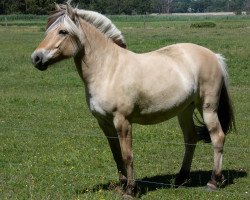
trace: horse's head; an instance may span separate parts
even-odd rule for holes
[[[57,62],[67,58],[74,57],[79,51],[81,47],[80,42],[81,44],[80,38],[82,38],[81,33],[79,26],[78,18],[74,8],[73,8],[68,4],[64,5],[56,5],[55,11],[49,16],[46,33],[46,37],[44,39],[39,45],[32,55],[31,58],[33,63],[35,67],[42,71],[47,69],[49,65]]]

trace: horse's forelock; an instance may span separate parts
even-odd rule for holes
[[[98,29],[107,37],[111,39],[115,43],[119,46],[123,48],[126,48],[126,43],[124,38],[122,34],[118,28],[106,17],[96,12],[84,10],[76,9],[78,8],[74,8],[70,5],[70,1],[65,4],[56,4],[56,9],[50,15],[48,19],[46,30],[46,32],[47,32],[52,29],[58,25],[58,23],[63,21],[65,24],[67,29],[73,34],[79,34],[79,30],[77,30],[77,27],[75,21],[75,17],[77,16],[85,20],[93,25]],[[65,19],[61,21],[60,19]]]
[[[52,12],[51,13],[48,18],[46,29],[47,30],[48,30],[50,26],[54,24],[58,19],[59,18],[65,15],[66,14],[66,10],[65,10],[59,9],[61,10],[56,10]]]
[[[54,29],[57,28],[60,23],[64,23],[65,26],[69,33],[80,36],[79,35],[79,29],[78,29],[74,20],[75,20],[75,9],[69,5],[60,4],[56,4],[56,7],[54,11],[49,15],[47,24],[46,28],[46,32],[50,32],[49,31]]]
[[[77,21],[72,21],[72,19],[67,15],[65,15],[64,20],[64,24],[66,28],[69,32],[71,34],[77,36],[80,40],[83,39],[81,33],[81,32],[78,26],[77,25]]]
[[[74,8],[70,5],[71,0],[70,0],[65,4],[55,4],[55,10],[51,12],[48,18],[46,29],[46,30],[58,20],[58,18],[62,17],[66,15],[67,15],[74,21],[75,14],[76,12]]]

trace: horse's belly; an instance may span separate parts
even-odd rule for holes
[[[143,125],[147,125],[159,123],[167,120],[172,118],[176,116],[184,110],[193,100],[192,96],[188,98],[175,104],[170,104],[163,106],[162,107],[158,105],[154,106],[152,105],[146,109],[142,109],[136,108],[131,117],[131,121],[134,123],[142,124]]]
[[[133,116],[132,121],[132,123],[135,123],[143,125],[148,125],[160,123],[167,120],[172,118],[176,116],[176,113],[174,112],[168,112],[164,113],[162,112],[160,113],[155,113],[140,115]]]

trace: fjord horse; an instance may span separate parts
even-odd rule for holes
[[[126,43],[121,33],[109,19],[98,13],[91,11],[77,9],[67,3],[63,5],[56,5],[55,11],[49,16],[45,38],[36,49],[32,55],[32,61],[35,67],[41,70],[45,70],[52,64],[67,58],[74,58],[76,67],[85,85],[87,103],[90,110],[96,119],[107,138],[117,165],[120,180],[124,185],[125,194],[134,196],[136,184],[133,173],[132,135],[132,122],[145,125],[159,123],[177,116],[184,136],[185,146],[185,153],[180,171],[175,180],[175,185],[180,185],[188,179],[196,143],[202,138],[210,138],[214,149],[214,165],[212,175],[207,185],[211,189],[216,189],[218,184],[223,178],[221,171],[223,148],[226,134],[234,124],[234,115],[228,91],[228,77],[223,56],[214,53],[206,48],[191,43],[174,44],[149,53],[137,54],[126,49]],[[201,128],[194,124],[194,109],[198,110],[204,120],[204,124]]]

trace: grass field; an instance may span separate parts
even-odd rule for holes
[[[19,21],[13,18],[11,22],[13,26],[0,26],[0,194],[0,199],[103,199],[122,199],[113,187],[117,182],[116,168],[107,142],[94,119],[87,108],[84,97],[84,87],[77,73],[72,60],[60,63],[45,72],[38,71],[30,64],[30,55],[44,35],[43,28],[44,21],[23,19]],[[197,147],[192,167],[192,182],[186,187],[179,189],[174,189],[171,184],[173,178],[178,171],[182,160],[184,146],[180,129],[175,119],[153,126],[144,126],[134,125],[133,139],[135,163],[135,173],[136,179],[142,190],[141,199],[249,199],[250,187],[250,150],[249,119],[250,107],[249,103],[250,97],[250,17],[226,17],[194,18],[153,18],[132,18],[115,16],[114,21],[124,34],[130,50],[137,52],[144,52],[156,49],[170,44],[182,42],[190,42],[202,45],[224,55],[227,59],[231,84],[230,90],[234,101],[236,116],[237,132],[232,132],[227,136],[223,166],[224,174],[227,179],[226,186],[215,192],[207,192],[204,188],[211,174],[213,158],[213,151],[211,145],[200,143]],[[190,28],[191,23],[209,20],[217,25],[212,28]]]

